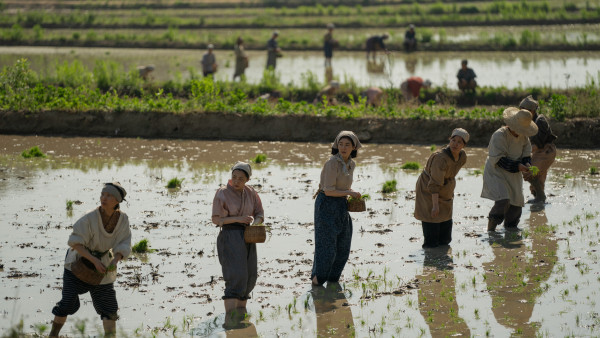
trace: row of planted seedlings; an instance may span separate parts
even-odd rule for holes
[[[21,59],[12,66],[4,67],[0,75],[0,108],[4,110],[34,112],[56,110],[77,112],[100,110],[105,111],[168,112],[214,112],[264,115],[297,114],[303,115],[334,116],[349,118],[371,116],[422,119],[445,117],[501,119],[503,107],[474,106],[459,108],[452,103],[466,98],[462,93],[442,86],[422,91],[420,100],[427,103],[405,102],[398,87],[385,89],[385,98],[380,106],[367,106],[365,98],[360,95],[363,90],[352,81],[342,85],[338,94],[341,104],[329,105],[326,100],[317,100],[316,104],[311,103],[321,86],[313,76],[305,76],[307,82],[300,86],[282,84],[276,72],[266,71],[260,83],[214,81],[210,78],[199,78],[194,72],[189,80],[160,83],[147,83],[140,78],[136,70],[124,72],[121,66],[113,62],[98,61],[93,71],[88,71],[78,62],[58,65],[56,75],[43,77],[31,70],[27,60]],[[540,102],[541,112],[558,120],[576,117],[599,117],[600,113],[596,108],[600,103],[600,83],[590,76],[585,87],[566,90],[556,90],[549,88],[521,88],[510,90],[503,88],[482,88],[465,100],[485,105],[513,105],[526,95],[533,94]],[[282,97],[275,101],[257,99],[261,94],[278,92]]]

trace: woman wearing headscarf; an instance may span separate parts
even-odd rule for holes
[[[544,204],[546,199],[545,188],[545,183],[548,171],[555,159],[557,150],[554,141],[558,138],[553,133],[547,118],[543,115],[537,113],[539,106],[538,102],[534,100],[531,95],[522,100],[519,106],[522,109],[528,110],[532,115],[532,119],[538,128],[537,134],[529,138],[532,145],[532,149],[531,164],[540,170],[535,176],[530,172],[523,173],[524,179],[530,183],[530,190],[534,197],[530,202]]]
[[[430,156],[424,170],[420,175],[416,184],[415,212],[414,210],[415,219],[421,220],[424,238],[423,248],[432,248],[441,245],[446,245],[451,243],[453,200],[456,183],[455,178],[459,171],[466,162],[467,158],[464,148],[469,140],[469,135],[467,131],[461,128],[455,128],[452,133],[448,145]]]
[[[235,71],[233,77],[233,81],[238,77],[244,80],[245,76],[245,70],[248,66],[248,60],[243,43],[244,43],[243,39],[239,36],[234,47],[235,61]]]
[[[101,316],[106,336],[115,336],[118,307],[115,290],[113,284],[116,279],[118,262],[128,257],[131,252],[131,233],[127,215],[119,209],[119,205],[124,199],[126,195],[125,189],[117,182],[104,184],[100,198],[100,206],[88,212],[73,225],[73,229],[68,241],[69,248],[65,260],[64,268],[62,298],[51,311],[55,315],[49,337],[58,337],[61,329],[69,315],[76,313],[80,306],[79,295],[89,292],[96,312]],[[97,272],[104,275],[98,285],[90,284],[82,280],[72,272],[72,266],[80,262],[80,259],[88,264],[93,266]]]
[[[531,154],[532,148],[529,138],[538,132],[538,128],[532,120],[532,114],[526,110],[510,107],[503,111],[503,117],[505,125],[498,129],[492,136],[488,148],[489,154],[484,168],[483,181],[483,187],[481,197],[493,200],[495,202],[488,216],[488,231],[495,231],[496,227],[503,222],[506,229],[517,230],[524,202],[522,173],[528,172],[531,162]]]
[[[251,224],[261,224],[264,220],[264,210],[258,194],[254,189],[246,184],[252,176],[251,166],[247,163],[238,162],[232,167],[231,178],[226,185],[218,189],[213,200],[212,222],[221,228],[217,240],[217,250],[225,284],[225,289],[223,298],[225,309],[228,314],[237,309],[243,312],[246,308],[246,304],[256,283],[257,277],[257,259],[256,244],[246,243],[244,239],[244,229]]]
[[[316,196],[314,216],[315,232],[315,251],[311,278],[313,285],[321,285],[326,282],[338,282],[345,265],[349,256],[352,236],[352,220],[348,212],[347,197],[360,198],[361,194],[351,189],[356,163],[351,159],[357,157],[357,151],[361,146],[359,139],[352,131],[342,131],[337,136],[332,146],[331,156],[322,169],[320,177],[319,189]]]

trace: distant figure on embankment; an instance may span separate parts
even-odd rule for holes
[[[416,37],[415,26],[414,24],[410,24],[408,29],[405,34],[404,42],[403,44],[406,52],[416,51],[417,45],[417,41]]]
[[[148,65],[144,66],[138,66],[137,68],[139,76],[144,80],[147,81],[151,79],[150,73],[152,73],[153,72],[155,68],[154,65]]]
[[[278,45],[277,39],[279,35],[279,31],[273,31],[271,39],[268,40],[267,45],[267,61],[266,68],[267,70],[272,69],[270,70],[275,70],[278,57],[281,57],[281,50]]]
[[[461,63],[461,69],[457,72],[458,83],[458,87],[461,91],[465,92],[470,91],[474,92],[477,86],[477,82],[475,80],[476,75],[472,68],[467,67],[469,61],[465,59]]]
[[[370,60],[371,56],[374,61],[376,57],[376,50],[382,50],[386,53],[389,53],[385,45],[384,40],[388,39],[389,35],[387,33],[383,33],[385,34],[372,36],[366,40],[366,52],[367,60]]]
[[[248,55],[247,57],[245,50],[243,43],[244,43],[242,37],[238,37],[236,43],[234,47],[235,61],[235,69],[233,77],[234,82],[237,77],[243,80],[245,77],[245,70],[249,65]]]
[[[211,75],[212,76],[217,70],[217,66],[215,54],[213,52],[214,46],[213,44],[209,44],[207,48],[207,52],[203,55],[201,63],[202,65],[203,73],[204,77]]]

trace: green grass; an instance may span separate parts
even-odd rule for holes
[[[591,167],[590,167],[589,171],[590,175],[597,175],[598,173],[598,168],[593,166]]]
[[[265,162],[267,160],[267,156],[264,154],[258,154],[250,161],[257,164]]]
[[[154,249],[150,249],[150,245],[148,240],[147,239],[143,239],[139,241],[139,242],[132,246],[132,252],[137,253],[150,253],[155,251]]]
[[[32,157],[39,158],[45,158],[46,156],[40,149],[38,146],[35,146],[31,148],[22,152],[21,155],[24,158],[34,158]]]
[[[421,168],[421,165],[417,162],[405,162],[401,167],[401,169],[408,170],[417,170]]]
[[[67,200],[66,203],[66,210],[72,211],[73,209],[73,207],[74,201],[70,200]]]
[[[391,193],[397,191],[397,182],[394,178],[394,180],[389,180],[384,183],[382,189],[382,193]]]
[[[182,184],[182,183],[184,179],[179,179],[176,177],[169,180],[167,185],[166,187],[170,189],[177,189],[181,188]]]

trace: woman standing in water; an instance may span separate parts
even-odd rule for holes
[[[126,190],[117,182],[104,184],[100,198],[101,205],[85,214],[73,226],[73,230],[68,240],[69,248],[65,259],[63,281],[62,298],[51,311],[55,315],[49,337],[58,337],[61,329],[69,315],[76,313],[80,306],[79,295],[89,292],[96,312],[101,316],[106,336],[114,336],[116,331],[116,324],[118,308],[115,289],[113,283],[116,278],[116,268],[119,261],[128,257],[131,252],[131,233],[127,215],[119,209],[119,203],[123,201],[126,195]],[[85,282],[74,274],[76,270],[72,270],[72,266],[81,263],[81,259],[94,266],[96,271],[104,275],[97,285]]]
[[[353,173],[356,165],[352,158],[357,157],[357,151],[361,146],[359,139],[352,131],[342,131],[337,136],[332,146],[332,155],[325,164],[321,172],[319,188],[316,196],[314,216],[315,232],[315,252],[311,277],[313,285],[321,285],[326,282],[338,282],[345,265],[349,256],[352,236],[352,220],[348,212],[347,197],[361,198],[361,194],[351,189],[353,181]]]
[[[453,200],[456,183],[455,178],[459,171],[466,162],[467,158],[464,148],[469,140],[469,135],[467,131],[461,128],[455,128],[452,133],[447,146],[431,155],[428,160],[425,168],[420,175],[416,185],[415,218],[421,221],[424,238],[423,248],[432,248],[441,245],[448,245],[451,241]]]
[[[251,187],[246,185],[252,175],[251,166],[243,162],[238,162],[232,167],[231,178],[225,186],[217,190],[213,201],[212,222],[221,228],[217,240],[217,249],[225,283],[225,290],[223,298],[226,312],[228,314],[237,309],[242,313],[246,311],[246,304],[255,285],[257,278],[257,259],[256,244],[246,243],[244,239],[244,229],[251,224],[261,224],[264,220],[264,212],[261,201],[256,191]]]

